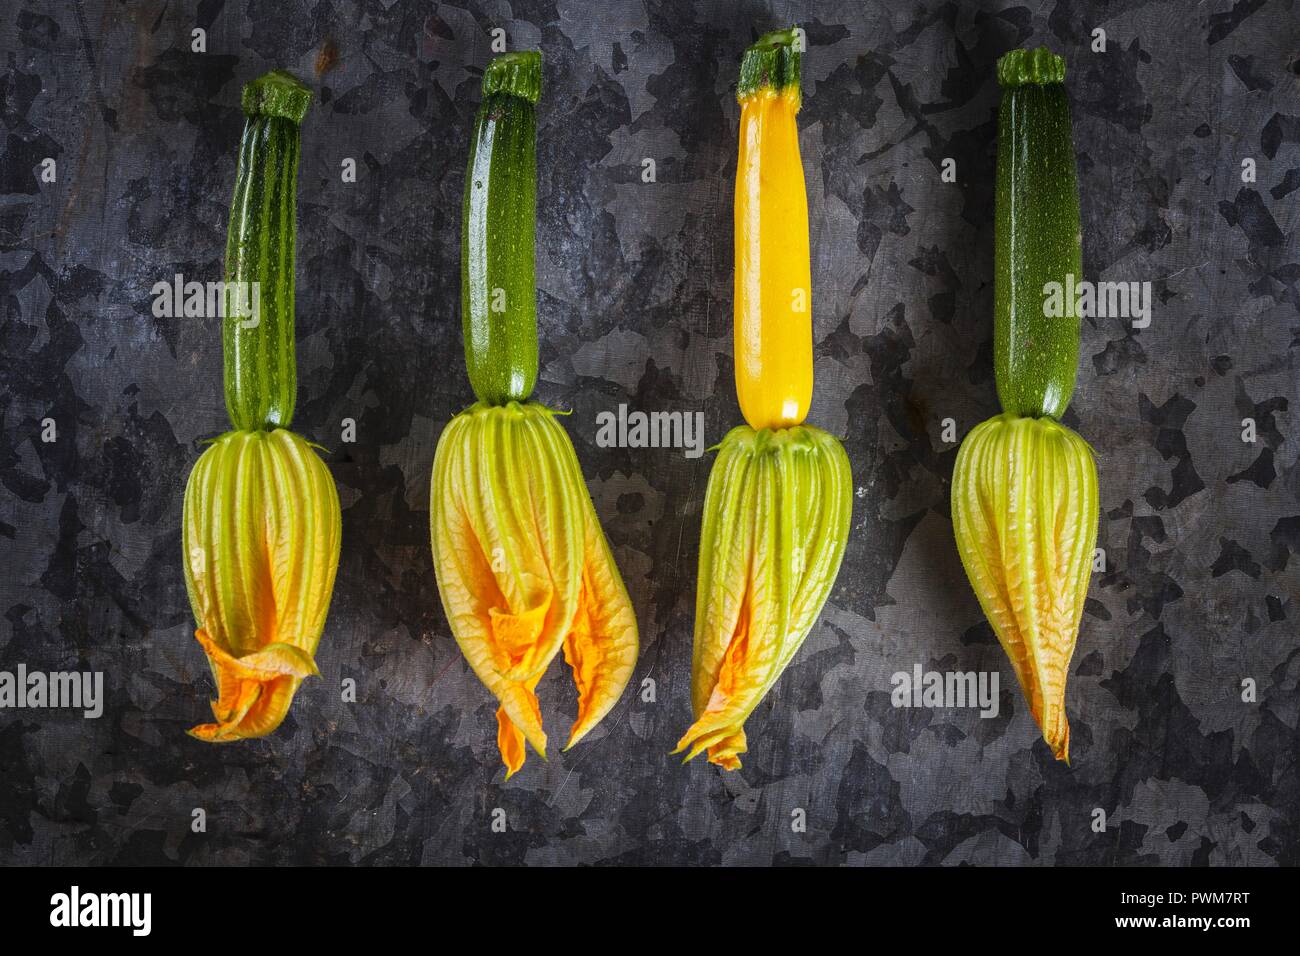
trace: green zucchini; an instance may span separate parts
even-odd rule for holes
[[[296,372],[294,322],[294,276],[296,225],[296,191],[300,146],[300,124],[313,98],[310,90],[285,71],[272,71],[244,86],[241,102],[246,119],[241,141],[228,232],[225,273],[227,287],[223,334],[225,399],[230,420],[236,430],[287,428],[292,420],[296,398]],[[244,306],[256,304],[256,313],[238,312],[231,286],[244,290]]]
[[[535,279],[536,163],[536,129],[535,106],[541,91],[541,55],[536,52],[517,52],[497,56],[487,68],[482,83],[483,98],[476,117],[466,174],[462,229],[462,325],[466,362],[472,389],[481,402],[495,406],[528,399],[536,382],[538,361]]]
[[[1068,406],[1075,384],[1079,347],[1079,321],[1072,306],[1060,318],[1045,315],[1045,288],[1049,282],[1067,288],[1067,275],[1073,276],[1071,288],[1082,279],[1079,205],[1069,107],[1064,86],[1065,62],[1045,48],[1011,51],[998,60],[997,75],[1003,91],[999,113],[995,229],[995,377],[1002,410],[1015,415],[1058,419]]]

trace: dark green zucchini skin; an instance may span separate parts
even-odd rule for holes
[[[294,320],[296,216],[296,191],[300,149],[300,124],[311,101],[311,92],[287,72],[273,71],[244,86],[242,101],[246,121],[241,141],[227,240],[225,282],[257,283],[260,292],[256,316],[236,316],[228,293],[223,324],[224,384],[228,415],[235,430],[287,428],[292,421],[297,389]]]
[[[538,367],[535,271],[536,186],[537,175],[535,105],[540,95],[541,57],[536,51],[500,55],[489,65],[483,80],[483,99],[476,116],[466,175],[462,228],[462,326],[466,363],[472,389],[480,402],[495,405],[527,400],[535,385]]]
[[[1082,278],[1079,205],[1069,107],[1064,84],[1065,60],[1042,49],[1010,51],[998,63],[998,79],[1003,89],[999,113],[995,230],[995,374],[999,399],[1004,411],[1022,416],[1060,418],[1068,405],[1075,385],[1079,347],[1079,318],[1070,314],[1054,317],[1044,316],[1045,284],[1056,281],[1064,290],[1069,273],[1077,284]]]

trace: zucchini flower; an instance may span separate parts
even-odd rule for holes
[[[550,410],[539,404],[512,402],[504,406],[478,404],[451,420],[439,441],[433,472],[432,548],[443,605],[455,638],[474,672],[498,700],[498,744],[509,777],[523,765],[525,740],[545,758],[547,741],[534,688],[561,648],[578,690],[578,711],[566,749],[581,740],[615,705],[634,669],[638,651],[635,615],[584,484],[573,446]]]
[[[219,694],[212,707],[216,722],[196,727],[189,732],[198,739],[216,742],[263,736],[279,727],[303,678],[319,675],[314,659],[326,618],[340,550],[341,518],[338,496],[328,469],[305,439],[286,429],[227,432],[206,450],[192,472],[185,495],[183,539],[187,590],[198,626],[196,638],[208,657]]]
[[[784,671],[813,627],[830,593],[844,554],[851,517],[852,471],[840,441],[808,424],[779,429],[736,427],[725,437],[708,481],[700,546],[692,672],[692,704],[695,721],[676,746],[690,760],[707,749],[709,761],[733,771],[748,745],[742,724]]]
[[[951,496],[955,534],[962,562],[982,608],[1012,664],[1036,722],[1057,760],[1069,760],[1069,728],[1064,702],[1068,663],[1073,655],[1089,583],[1098,517],[1098,483],[1091,448],[1076,433],[1051,419],[1020,417],[1004,413],[977,426],[962,443],[954,470]]]

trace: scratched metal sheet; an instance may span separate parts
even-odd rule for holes
[[[1300,432],[1295,415],[1300,344],[1296,192],[1300,182],[1300,13],[1294,0],[1082,3],[484,2],[14,2],[0,12],[0,339],[0,669],[101,670],[108,699],[98,720],[59,710],[0,710],[0,863],[1293,864],[1300,862],[1300,600]],[[639,615],[644,648],[630,691],[587,743],[502,781],[491,699],[463,663],[440,610],[428,546],[428,479],[438,432],[471,394],[459,358],[459,222],[467,139],[493,26],[547,56],[539,130],[540,398],[561,409]],[[710,445],[740,419],[730,374],[731,214],[738,56],[758,33],[796,20],[808,30],[800,136],[811,204],[817,391],[811,420],[845,437],[857,485],[850,549],[828,607],[792,666],[747,723],[752,748],[737,774],[668,756],[688,720],[690,637],[700,511],[711,455],[596,446],[596,415],[619,407],[703,413]],[[1085,322],[1078,391],[1067,420],[1098,450],[1107,571],[1094,577],[1068,692],[1074,766],[1055,765],[1038,736],[955,555],[947,498],[956,447],[941,436],[945,417],[964,432],[996,411],[990,344],[996,57],[1014,46],[1046,44],[1068,57],[1082,200],[1084,259],[1088,278],[1153,282],[1156,302],[1148,329],[1112,319]],[[183,733],[206,716],[213,684],[194,636],[180,565],[181,493],[202,442],[225,427],[216,321],[154,318],[149,290],[162,278],[219,279],[244,82],[275,66],[293,70],[320,92],[303,130],[298,257],[299,429],[324,445],[343,503],[343,553],[319,666],[274,737],[217,748]],[[923,668],[1000,672],[1000,714],[892,708],[890,675]],[[559,664],[540,687],[549,729],[568,726],[576,701]],[[44,157],[57,160],[57,182],[39,181]],[[1258,441],[1241,441],[1242,418],[1258,421]],[[357,421],[357,442],[339,441],[344,418]],[[944,158],[956,159],[956,183],[939,179]],[[194,28],[206,30],[206,53],[190,51]],[[44,418],[56,420],[57,441],[39,440]],[[355,184],[339,176],[346,157],[358,162]]]

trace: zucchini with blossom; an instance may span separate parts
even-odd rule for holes
[[[813,363],[808,212],[795,117],[800,107],[801,32],[793,29],[763,35],[743,56],[737,94],[741,110],[734,212],[735,248],[735,376],[738,399],[746,422],[725,435],[707,485],[699,554],[692,668],[692,724],[676,746],[689,760],[704,752],[710,762],[733,771],[748,748],[744,723],[784,671],[816,622],[834,584],[846,547],[852,507],[852,473],[845,451],[836,437],[804,422],[813,392]]]
[[[208,659],[218,690],[212,705],[214,721],[192,728],[190,735],[210,743],[266,736],[280,725],[303,678],[319,674],[314,657],[323,631],[340,554],[341,518],[338,495],[328,469],[307,440],[290,430],[296,394],[294,342],[294,270],[300,125],[311,101],[311,92],[288,73],[275,70],[244,86],[242,101],[245,118],[228,230],[223,338],[225,403],[233,428],[212,442],[194,467],[185,491],[182,536],[186,587],[197,625],[196,637]]]
[[[1093,452],[1084,440],[1058,421],[1068,406],[1074,387],[1079,347],[1079,318],[1050,316],[1044,302],[1050,285],[1080,278],[1079,204],[1063,58],[1043,49],[1011,51],[1000,59],[997,70],[1001,89],[996,199],[994,348],[997,391],[1004,412],[973,428],[961,445],[954,468],[951,497],[955,537],[964,568],[982,608],[1012,664],[1033,716],[1055,758],[1069,763],[1070,732],[1065,709],[1065,686],[1087,594],[1098,522],[1098,484]]]
[[[462,328],[467,370],[478,402],[452,419],[438,440],[431,486],[431,544],[439,592],[453,635],[474,672],[497,700],[497,741],[508,779],[524,765],[527,743],[545,759],[547,742],[535,689],[550,663],[562,650],[578,691],[577,717],[570,730],[568,748],[586,736],[617,702],[634,669],[639,647],[635,615],[584,482],[573,445],[551,409],[529,399],[537,376],[538,348],[536,318],[534,244],[536,213],[536,105],[541,92],[541,56],[534,51],[497,56],[484,75],[467,170],[462,231]]]

